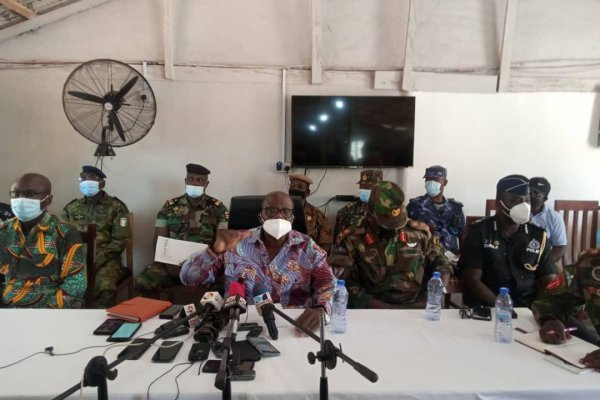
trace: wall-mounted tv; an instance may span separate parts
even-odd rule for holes
[[[405,167],[413,165],[415,97],[317,96],[292,96],[291,107],[291,149],[292,165],[299,167]]]

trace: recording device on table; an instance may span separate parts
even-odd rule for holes
[[[107,319],[99,326],[93,332],[94,335],[112,335],[125,321],[117,319]]]
[[[120,325],[118,329],[117,329],[108,337],[107,341],[112,342],[122,342],[129,341],[139,329],[141,327],[141,323],[137,322],[125,322]]]
[[[183,344],[183,341],[163,341],[162,343],[153,356],[152,359],[153,362],[172,362],[180,350]]]
[[[127,357],[130,360],[137,360],[150,348],[151,344],[151,339],[141,338],[137,338],[132,341],[133,342],[129,345],[118,354],[117,358],[123,358]],[[143,348],[143,350],[139,349]],[[135,353],[135,355],[131,354]]]
[[[491,308],[485,306],[477,305],[473,307],[472,312],[472,319],[479,320],[491,321],[492,319],[492,315]],[[512,318],[516,320],[518,316],[514,309],[512,311]]]
[[[188,359],[190,362],[201,361],[205,360],[208,358],[210,350],[210,344],[207,342],[199,342],[193,344],[188,355]]]
[[[206,312],[200,326],[196,331],[194,335],[194,340],[201,342],[213,343],[217,340],[218,334],[225,324],[225,317],[221,310],[224,304],[224,300],[218,292],[206,292],[202,298],[200,303],[205,307]]]
[[[160,319],[173,319],[178,315],[179,315],[183,307],[183,305],[171,305],[171,306],[161,313],[159,316]]]

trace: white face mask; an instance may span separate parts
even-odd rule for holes
[[[291,222],[283,219],[269,219],[264,221],[262,227],[264,231],[274,238],[279,239],[291,231],[292,227]]]
[[[19,220],[23,222],[27,222],[32,220],[40,216],[44,211],[41,207],[41,202],[49,196],[46,196],[43,200],[26,198],[17,198],[11,199],[11,208],[13,213]]]
[[[500,199],[500,203],[503,208],[502,212],[506,215],[510,217],[515,223],[520,225],[525,223],[529,221],[530,217],[530,204],[526,202],[523,202],[509,209]],[[507,214],[507,210],[509,211]]]
[[[204,193],[205,186],[202,186],[186,185],[186,193],[189,197],[196,198],[201,197]]]
[[[433,197],[437,196],[441,191],[441,183],[438,182],[433,180],[430,180],[425,182],[425,188],[428,195],[428,196]]]

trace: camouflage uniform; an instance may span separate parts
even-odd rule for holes
[[[600,249],[592,249],[584,252],[580,255],[576,264],[565,267],[564,280],[563,284],[557,288],[546,292],[532,304],[532,310],[536,319],[541,323],[549,319],[557,319],[565,323],[576,315],[581,310],[585,311],[596,331],[595,333],[596,338],[600,332]]]
[[[4,304],[9,307],[54,308],[81,308],[87,285],[86,274],[86,245],[81,242],[81,238],[75,227],[46,212],[38,223],[24,236],[20,221],[16,218],[0,223],[0,273],[4,275],[5,281],[2,297]]]
[[[393,305],[415,308],[424,306],[425,282],[434,270],[444,273],[450,273],[450,266],[443,249],[435,237],[431,235],[426,224],[408,219],[402,206],[404,195],[398,186],[390,182],[382,181],[370,197],[369,206],[378,215],[388,215],[396,219],[399,229],[380,229],[380,234],[371,226],[368,218],[364,218],[359,225],[347,229],[339,236],[329,263],[340,278],[345,279],[350,294],[349,307],[356,308],[366,308],[371,299],[377,299]]]
[[[304,210],[305,222],[307,230],[307,235],[311,237],[321,248],[328,248],[333,242],[331,226],[325,214],[317,208],[305,201],[304,204]]]
[[[100,308],[106,308],[116,304],[117,284],[127,275],[127,270],[122,266],[121,254],[129,237],[128,216],[128,208],[122,201],[115,197],[110,196],[103,191],[99,201],[95,203],[88,203],[86,197],[73,200],[64,207],[61,218],[75,225],[79,231],[85,231],[91,223],[97,224],[95,266],[96,270],[95,281],[95,290],[96,306]]]
[[[465,223],[465,218],[462,210],[463,204],[452,199],[444,199],[444,203],[438,204],[433,202],[431,197],[427,195],[423,195],[416,198],[410,199],[407,209],[408,215],[411,219],[424,222],[434,229],[434,233],[440,240],[445,249],[458,255],[460,251],[459,246],[459,239],[463,231]]]
[[[213,240],[217,229],[227,229],[229,217],[229,212],[222,202],[206,194],[201,197],[200,204],[193,209],[186,194],[167,201],[159,212],[155,224],[156,228],[167,228],[169,238],[207,244],[210,244]],[[139,294],[148,295],[157,290],[180,283],[179,276],[179,268],[155,262],[148,266],[134,281]]]

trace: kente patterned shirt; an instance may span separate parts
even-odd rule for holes
[[[192,255],[184,264],[180,276],[182,282],[187,285],[194,285],[211,283],[221,275],[225,275],[225,292],[228,293],[229,284],[243,277],[247,301],[251,303],[254,296],[269,291],[274,302],[279,302],[285,307],[308,307],[316,305],[326,306],[331,297],[334,286],[334,275],[327,262],[327,255],[310,237],[294,230],[289,232],[286,241],[274,259],[270,260],[265,246],[261,238],[262,227],[250,229],[249,235],[238,242],[236,248],[217,256],[212,250]]]
[[[27,235],[23,234],[21,222],[15,217],[0,224],[0,271],[4,276],[4,287],[2,298],[5,306],[10,307],[54,308],[68,308],[81,307],[87,286],[86,273],[86,245],[82,243],[79,233],[75,227],[46,212],[38,224],[31,229]]]

